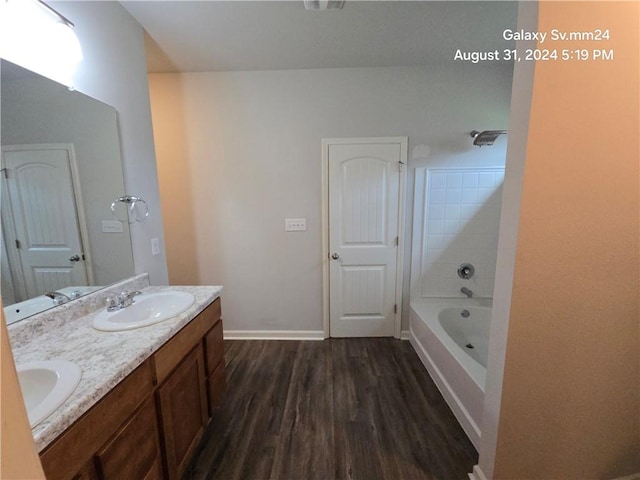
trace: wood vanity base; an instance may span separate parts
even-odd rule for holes
[[[47,480],[65,480],[176,479],[181,478],[226,387],[226,377],[224,367],[224,346],[222,336],[221,303],[219,297],[154,354],[146,360],[47,447],[40,456]]]

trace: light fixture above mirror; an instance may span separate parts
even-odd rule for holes
[[[0,3],[0,57],[54,80],[73,89],[73,77],[77,67],[83,58],[81,45],[73,29],[74,25],[70,21],[43,2],[36,0],[6,0]]]
[[[304,6],[306,10],[313,11],[341,10],[344,6],[345,0],[304,0]]]

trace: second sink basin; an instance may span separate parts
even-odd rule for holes
[[[81,370],[76,364],[65,360],[48,360],[17,365],[18,378],[28,415],[30,426],[34,427],[51,414],[66,401],[75,389],[81,378]]]
[[[190,293],[179,291],[168,291],[137,295],[130,306],[111,312],[104,310],[97,314],[92,325],[95,329],[103,331],[119,331],[140,328],[158,323],[180,314],[193,305],[195,298]]]

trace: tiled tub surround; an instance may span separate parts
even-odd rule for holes
[[[23,321],[8,328],[16,364],[58,358],[72,361],[82,368],[82,377],[75,391],[58,410],[32,430],[38,451],[42,450],[118,384],[201,312],[221,294],[222,286],[170,287],[148,287],[148,277],[143,275],[88,296],[74,305],[66,305]],[[92,326],[93,317],[103,307],[106,296],[125,289],[142,290],[146,293],[174,290],[185,291],[194,295],[195,303],[188,310],[173,318],[151,326],[122,332],[103,332],[95,330]]]
[[[413,277],[412,297],[461,297],[461,287],[469,287],[477,297],[492,297],[495,272],[504,167],[478,167],[474,168],[417,168],[415,178],[414,227],[412,271],[419,273]],[[471,262],[475,268],[475,275],[469,280],[460,279],[457,274],[458,265]]]
[[[452,308],[461,310],[470,306],[490,307],[493,294],[504,167],[437,168],[416,167],[415,179],[410,321],[411,343],[463,428],[474,445],[479,448],[481,434],[486,368],[477,362],[452,339],[440,323],[440,317],[444,309]],[[471,279],[461,279],[456,272],[462,263],[471,263],[476,269]],[[466,287],[473,292],[473,299],[464,298],[461,287]]]

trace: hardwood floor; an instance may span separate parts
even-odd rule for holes
[[[225,341],[228,388],[225,398],[216,412],[185,478],[189,480],[217,479],[328,480],[332,479],[403,480],[435,479],[440,480],[465,479],[478,459],[477,453],[459,425],[408,342],[386,339],[334,339],[322,341]]]

